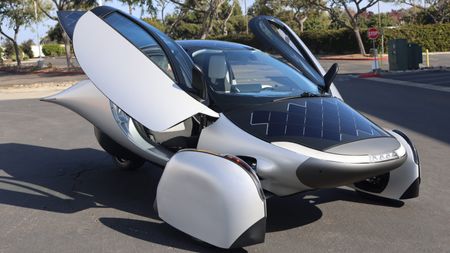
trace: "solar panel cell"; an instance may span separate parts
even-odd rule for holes
[[[251,117],[250,126],[266,127],[265,136],[273,138],[287,136],[299,138],[307,137],[333,141],[338,142],[345,142],[365,138],[381,136],[389,136],[379,128],[343,102],[335,98],[311,98],[294,101],[296,103],[287,103],[284,111],[280,111],[278,106],[276,110],[255,111],[251,113]]]

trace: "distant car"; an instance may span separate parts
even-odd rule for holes
[[[289,27],[275,17],[261,16],[251,19],[249,26],[259,41],[277,57],[248,46],[229,42],[200,40],[175,41],[150,25],[111,7],[104,6],[85,12],[60,12],[59,17],[63,27],[72,40],[77,60],[89,78],[56,95],[42,99],[65,106],[82,116],[95,125],[95,134],[101,146],[112,155],[117,165],[125,169],[135,169],[148,160],[165,168],[157,189],[155,207],[161,219],[176,228],[196,238],[221,248],[233,248],[264,242],[266,215],[266,198],[273,196],[285,196],[315,189],[348,186],[367,194],[395,199],[413,198],[418,196],[420,177],[419,161],[417,152],[409,139],[399,130],[384,130],[344,103],[332,81],[339,68],[335,65],[326,73],[304,43]]]

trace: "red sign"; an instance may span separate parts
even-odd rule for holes
[[[372,27],[373,28],[369,28],[368,31],[368,37],[370,40],[374,40],[378,38],[379,37],[379,33],[377,29]]]

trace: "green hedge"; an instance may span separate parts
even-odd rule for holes
[[[427,49],[432,52],[441,52],[450,51],[450,23],[443,24],[423,25],[413,25],[403,26],[399,28],[393,29],[385,29],[385,37],[388,39],[401,38],[406,39],[410,42],[416,43],[422,46],[423,50]]]
[[[45,56],[55,57],[56,56],[61,56],[65,54],[65,48],[61,46],[58,44],[44,44],[42,47],[42,51]]]
[[[407,25],[396,28],[385,28],[385,49],[388,40],[398,38],[406,39],[410,42],[416,43],[422,46],[423,50],[427,49],[431,52],[439,52],[450,51],[450,23],[445,24],[423,25]],[[359,53],[359,51],[354,32],[345,28],[340,30],[328,30],[306,31],[302,34],[298,33],[307,46],[316,54],[332,54],[355,53]],[[225,40],[249,45],[258,48],[263,48],[267,45],[261,45],[252,35],[242,34],[232,34],[234,35],[211,37],[211,39]],[[372,42],[367,37],[367,31],[362,29],[361,34],[367,53],[372,46]]]

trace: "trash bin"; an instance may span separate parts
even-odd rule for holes
[[[408,69],[413,69],[411,70],[418,69],[419,69],[419,64],[423,62],[422,53],[422,47],[417,44],[413,43],[409,43],[408,46]]]
[[[406,39],[396,39],[392,40],[389,40],[388,43],[389,70],[391,71],[400,70],[407,70],[408,68],[408,43]]]

